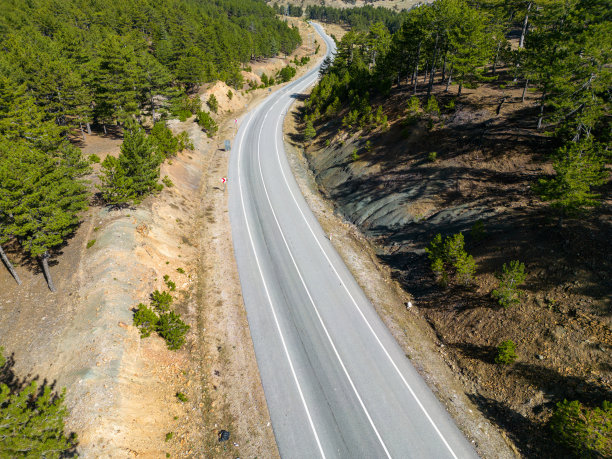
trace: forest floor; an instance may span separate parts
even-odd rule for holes
[[[456,413],[464,407],[473,407],[500,428],[516,453],[525,457],[571,457],[570,453],[552,442],[546,424],[558,400],[576,399],[592,407],[612,398],[612,313],[610,245],[612,238],[612,203],[609,184],[602,190],[605,200],[596,213],[577,220],[560,220],[530,189],[539,178],[554,172],[546,158],[553,141],[534,130],[537,119],[537,94],[528,91],[525,103],[521,102],[521,89],[489,84],[456,97],[456,85],[446,94],[442,85],[433,88],[441,108],[455,101],[455,108],[443,108],[441,117],[434,117],[430,127],[426,117],[415,123],[407,123],[404,111],[412,91],[408,88],[394,88],[391,97],[373,102],[374,108],[381,103],[390,122],[389,131],[347,133],[341,126],[342,113],[324,125],[317,125],[317,140],[306,149],[305,157],[313,174],[313,185],[327,198],[344,224],[328,225],[334,236],[340,231],[371,245],[375,257],[370,265],[380,265],[388,280],[402,289],[393,306],[385,307],[385,301],[370,296],[382,317],[471,439],[488,440]],[[470,288],[437,286],[423,250],[437,233],[447,235],[461,231],[466,235],[466,249],[478,262],[477,279]],[[528,275],[521,303],[505,310],[491,298],[497,271],[512,260],[524,261]],[[413,350],[421,345],[420,338],[406,337],[404,322],[417,322],[420,333],[433,341],[436,353],[443,358],[454,377],[442,380],[433,358],[424,351],[415,359]],[[518,362],[506,366],[493,363],[498,343],[509,338],[517,344]],[[468,401],[453,407],[445,393],[459,391]],[[288,125],[289,142],[302,149],[300,133]],[[399,307],[403,295],[412,300],[413,308]],[[348,265],[353,267],[358,257],[345,253]],[[495,452],[480,450],[484,457],[497,457]],[[299,112],[294,112],[293,125],[299,124]],[[473,228],[476,222],[482,221],[482,231]],[[368,290],[368,277],[362,284]],[[424,100],[423,90],[416,94]]]
[[[73,237],[53,253],[51,269],[59,293],[51,294],[37,264],[23,257],[17,247],[5,247],[24,283],[19,288],[5,269],[0,271],[0,337],[16,387],[34,379],[57,388],[67,388],[66,403],[70,411],[66,429],[79,435],[78,453],[85,457],[278,457],[242,300],[227,211],[227,195],[220,181],[226,174],[230,154],[220,147],[235,135],[236,120],[268,96],[269,90],[235,91],[230,100],[226,84],[218,83],[203,87],[200,96],[203,102],[214,92],[219,101],[218,123],[220,128],[215,139],[208,139],[193,120],[168,122],[174,132],[188,131],[195,147],[162,164],[161,177],[168,176],[175,184],[133,208],[110,211],[94,200]],[[184,349],[170,352],[157,335],[142,340],[132,322],[133,308],[140,302],[147,302],[152,291],[165,289],[164,274],[176,283],[174,307],[191,327]],[[122,140],[119,132],[109,129],[108,135],[96,133],[77,143],[85,156],[118,155]],[[313,54],[310,26],[295,19],[305,43],[289,57],[257,63],[259,70],[272,74],[296,57]],[[220,429],[231,431],[229,442],[217,442]],[[95,164],[90,186],[95,187],[100,166]],[[318,61],[316,55],[307,66],[298,69],[298,76]],[[175,395],[181,391],[189,400],[182,403]]]

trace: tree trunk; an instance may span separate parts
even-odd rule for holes
[[[415,64],[413,76],[414,78],[414,84],[413,95],[416,95],[417,91],[418,81],[418,67],[420,56],[421,47],[421,43],[419,43]]]
[[[4,263],[11,274],[14,278],[18,285],[21,285],[21,281],[18,275],[10,261],[6,255],[1,245],[0,246],[0,257]]]
[[[80,130],[82,135],[83,141],[86,141],[86,138],[82,123],[80,123]]]
[[[497,62],[498,62],[500,48],[501,46],[501,41],[498,42],[498,43],[493,65],[492,72],[493,75],[496,75]]]
[[[434,52],[431,65],[429,79],[429,83],[427,93],[427,98],[431,97],[430,96],[434,81],[435,67],[438,51],[438,40],[439,38],[437,33],[434,48]]]
[[[440,83],[443,83],[446,77],[446,68],[447,52],[445,52],[443,62],[442,73]]]
[[[107,132],[106,125],[104,122],[103,125],[104,134],[107,135]]]
[[[496,113],[496,115],[499,115],[501,111],[501,109],[507,98],[507,96],[504,96],[500,101],[497,108]]]
[[[457,95],[460,96],[462,92],[463,81],[462,80],[459,84],[458,91]]]
[[[526,79],[522,94],[522,103],[526,102],[525,101],[525,97],[528,86],[529,79]]]
[[[541,99],[540,108],[540,113],[538,118],[537,127],[539,131],[542,127],[544,112],[544,106],[546,93],[544,92],[542,95]]]
[[[88,135],[92,135],[91,128],[91,126],[89,122],[86,123],[87,131]]]
[[[527,30],[528,24],[528,15],[530,10],[532,6],[532,2],[529,2],[525,16],[519,44],[519,49],[523,48],[524,46],[524,41]]]
[[[445,92],[448,92],[450,84],[451,84],[453,69],[452,67],[451,67],[448,78],[445,90]]]
[[[43,269],[44,274],[46,278],[48,285],[49,288],[51,292],[55,292],[57,291],[54,285],[49,269],[48,263],[49,253],[45,252],[40,258]]]

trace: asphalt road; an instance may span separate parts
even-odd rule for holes
[[[296,97],[317,80],[318,73],[316,69],[271,95],[241,121],[231,156],[229,181],[229,207],[235,252],[249,324],[275,435],[281,456],[285,458],[459,458],[476,457],[474,450],[399,347],[333,247],[303,198],[291,172],[283,149],[282,124],[285,113]],[[336,45],[315,25],[332,53]]]

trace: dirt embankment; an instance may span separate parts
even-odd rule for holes
[[[390,121],[390,130],[348,134],[341,129],[341,116],[318,128],[317,139],[305,154],[318,188],[333,204],[336,213],[366,236],[385,272],[412,297],[413,308],[395,313],[380,309],[392,331],[403,328],[399,324],[413,316],[430,331],[441,355],[461,385],[456,387],[480,413],[502,428],[518,453],[527,457],[567,457],[570,453],[552,443],[546,424],[558,400],[577,399],[592,407],[612,398],[612,348],[610,280],[612,269],[607,248],[612,237],[612,203],[608,189],[603,190],[607,200],[596,213],[577,221],[560,221],[530,190],[539,177],[553,172],[545,156],[552,146],[549,139],[536,132],[537,113],[536,94],[529,94],[525,103],[521,103],[521,91],[485,86],[477,90],[468,90],[459,99],[439,86],[434,89],[443,113],[430,124],[426,119],[410,125],[403,110],[412,91],[394,90],[390,99],[374,102],[383,106]],[[468,288],[437,286],[423,250],[437,233],[450,234],[462,231],[466,236],[466,248],[478,264],[476,284]],[[524,261],[528,275],[521,304],[505,309],[497,305],[490,295],[496,284],[495,273],[512,260]],[[493,363],[498,343],[511,338],[516,343],[519,359],[514,365],[504,366]],[[431,369],[429,359],[421,363],[426,375]],[[295,131],[290,137],[297,145],[302,138]],[[482,221],[482,231],[472,229],[477,221]],[[406,340],[407,349],[416,346],[412,340]],[[499,104],[505,96],[506,100],[497,115]]]
[[[149,198],[137,207],[113,212],[94,203],[84,215],[76,234],[52,255],[51,271],[59,291],[51,295],[36,264],[23,257],[17,247],[5,247],[24,283],[18,288],[6,270],[0,270],[0,342],[13,365],[12,370],[25,381],[36,378],[57,388],[66,387],[68,409],[67,429],[79,435],[78,453],[86,457],[278,457],[246,319],[233,252],[225,191],[219,179],[226,175],[229,153],[220,148],[224,140],[235,136],[235,120],[266,97],[269,90],[234,91],[231,99],[223,82],[203,89],[202,100],[213,90],[219,102],[219,135],[209,140],[192,119],[182,123],[172,120],[169,124],[175,133],[187,131],[195,147],[162,164],[161,177],[168,176],[174,185]],[[141,338],[132,323],[132,309],[140,302],[146,302],[153,289],[165,290],[164,275],[176,283],[174,307],[192,327],[183,351],[168,351],[160,337]],[[95,154],[101,158],[119,153],[121,137],[109,131],[109,136],[93,135],[80,145],[85,156]],[[222,428],[231,432],[230,441],[218,443],[218,433]],[[295,52],[297,56],[314,53],[307,43]],[[177,391],[187,395],[188,401],[182,402],[176,397]],[[300,29],[310,34],[306,24]]]

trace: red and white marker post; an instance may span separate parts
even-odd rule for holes
[[[224,186],[223,191],[225,191],[226,187],[227,178],[226,177],[222,177],[221,179],[221,183],[222,182]]]

